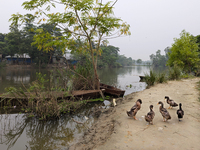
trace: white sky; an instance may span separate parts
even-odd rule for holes
[[[200,34],[200,0],[118,0],[115,6],[114,12],[116,17],[120,17],[124,21],[130,24],[131,36],[123,37],[110,40],[110,45],[120,48],[120,54],[135,59],[150,60],[149,55],[154,54],[159,49],[164,55],[164,49],[169,46],[171,46],[174,41],[173,38],[179,38],[179,35],[183,29],[195,36]],[[9,27],[10,23],[8,21],[12,14],[16,14],[18,12],[22,14],[31,13],[22,9],[21,4],[26,0],[0,0],[0,17],[1,21],[0,26],[0,33],[9,33]]]

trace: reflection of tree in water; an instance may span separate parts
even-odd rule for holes
[[[118,76],[122,76],[122,77],[128,73],[131,74],[133,69],[132,67],[127,67],[123,68],[108,68],[100,70],[98,70],[98,74],[101,81],[99,82],[105,83],[109,85],[115,86],[118,87]]]
[[[117,73],[115,69],[111,69],[107,68],[108,69],[99,70],[98,73],[100,80],[101,83],[106,83],[110,85],[114,85],[113,86],[117,85]]]
[[[88,127],[91,126],[94,121],[91,111],[93,110],[92,106],[87,106],[91,109],[88,109],[87,107],[81,110],[75,115],[63,115],[60,119],[56,120],[51,120],[44,122],[34,118],[28,118],[24,115],[8,114],[10,115],[2,115],[0,116],[1,122],[0,126],[1,134],[0,132],[1,139],[0,143],[3,144],[8,145],[8,149],[12,148],[19,139],[24,137],[21,137],[23,132],[25,132],[26,138],[27,143],[29,143],[28,147],[33,150],[52,150],[70,146],[74,140],[78,138],[86,129],[83,125],[78,124],[74,122],[71,118],[73,118],[77,121],[81,122],[85,122]],[[85,117],[86,116],[91,119],[86,120]],[[25,144],[24,147],[25,149]]]
[[[27,127],[26,129],[27,131],[27,136],[31,138],[32,139],[28,142],[31,148],[36,150],[38,149],[42,150],[51,149],[55,149],[55,145],[57,141],[65,143],[63,146],[68,146],[68,142],[70,142],[74,139],[74,135],[73,133],[75,129],[65,128],[69,125],[64,124],[69,121],[69,118],[65,118],[68,119],[63,122],[58,120],[44,122],[40,122],[37,120],[32,121]]]
[[[29,68],[23,69],[16,69],[11,68],[7,69],[5,68],[0,70],[0,75],[1,79],[0,82],[1,84],[0,89],[0,93],[5,92],[4,89],[7,87],[13,86],[19,88],[17,87],[21,87],[24,88],[22,84],[22,83],[26,86],[28,86],[31,82],[36,80],[36,72],[39,72],[39,70],[35,69],[27,69]],[[49,74],[49,71],[46,69],[42,69],[40,70],[42,74]]]
[[[130,76],[143,74],[147,72],[149,72],[149,66],[132,66],[130,67],[116,68],[112,68],[102,69],[98,70],[98,74],[101,81],[100,82],[108,84],[114,86],[118,87],[122,86],[118,84],[120,84],[118,80],[119,80],[119,76],[121,78],[126,78],[127,75]]]
[[[0,143],[3,144],[8,145],[8,148],[6,149],[9,149],[14,146],[14,145],[18,139],[19,139],[27,125],[29,121],[28,120],[30,119],[25,119],[27,118],[23,115],[1,115],[0,120],[1,124],[0,125],[1,134],[0,132],[1,139]]]
[[[138,73],[141,74],[142,72],[142,66],[137,66],[136,68]]]

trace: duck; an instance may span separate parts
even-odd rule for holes
[[[155,115],[154,111],[153,110],[153,105],[149,105],[151,106],[148,108],[150,108],[150,112],[147,113],[147,115],[145,115],[145,119],[149,124],[153,124],[153,119]]]
[[[142,102],[142,100],[140,99],[138,99],[135,104],[130,110],[131,111],[127,111],[127,115],[130,117],[132,117],[136,120],[138,120],[136,117],[136,115],[138,111],[139,110],[140,110]]]
[[[170,109],[174,107],[177,107],[178,105],[175,101],[171,99],[167,96],[165,96],[165,99],[169,105],[169,108],[167,109]]]
[[[178,108],[177,113],[179,121],[182,121],[179,119],[183,118],[184,112],[182,109],[182,105],[183,104],[179,103],[179,110]]]
[[[165,122],[170,119],[171,119],[171,117],[168,111],[166,110],[168,109],[165,109],[163,104],[160,100],[158,103],[158,105],[161,104],[161,105],[159,109],[160,112],[163,117],[163,121]]]

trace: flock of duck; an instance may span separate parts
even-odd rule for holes
[[[127,115],[130,117],[132,117],[136,120],[137,120],[136,115],[138,111],[141,107],[142,101],[141,99],[138,99],[135,104],[130,110],[131,111],[127,111]],[[163,118],[163,120],[164,122],[170,119],[171,119],[171,117],[169,113],[165,107],[164,109],[164,105],[163,102],[159,101],[158,104],[158,105],[160,104],[159,110]],[[153,124],[153,120],[155,115],[155,112],[153,110],[153,105],[150,105],[150,112],[147,113],[147,115],[145,115],[145,119],[149,124]],[[169,108],[167,109],[172,109],[173,107],[177,107],[178,105],[175,101],[171,99],[167,96],[164,97],[166,101],[169,105]],[[179,108],[176,113],[177,113],[178,119],[180,122],[183,117],[184,113],[184,111],[182,109],[182,105],[183,104],[179,103]]]

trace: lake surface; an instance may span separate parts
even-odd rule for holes
[[[7,150],[5,149],[14,150],[20,150],[24,149],[33,150],[54,150],[56,149],[61,150],[65,149],[78,140],[78,139],[83,133],[86,129],[83,125],[75,123],[72,118],[77,121],[85,123],[86,127],[91,127],[95,120],[92,113],[94,104],[90,104],[80,110],[75,114],[71,115],[67,114],[62,116],[57,120],[51,120],[44,122],[34,118],[27,118],[25,114],[17,114],[12,109],[12,114],[0,114],[0,150]],[[126,91],[125,95],[138,91],[142,91],[146,88],[146,84],[143,82],[139,82],[140,79],[139,76],[149,72],[150,68],[147,66],[132,66],[132,67],[105,69],[98,70],[99,77],[101,82],[110,85],[115,86]],[[12,86],[19,88],[19,87],[23,87],[22,83],[27,86],[36,79],[36,73],[40,70],[34,69],[7,69],[0,70],[0,93],[5,92],[5,88]],[[41,72],[49,76],[50,72],[44,68]]]

